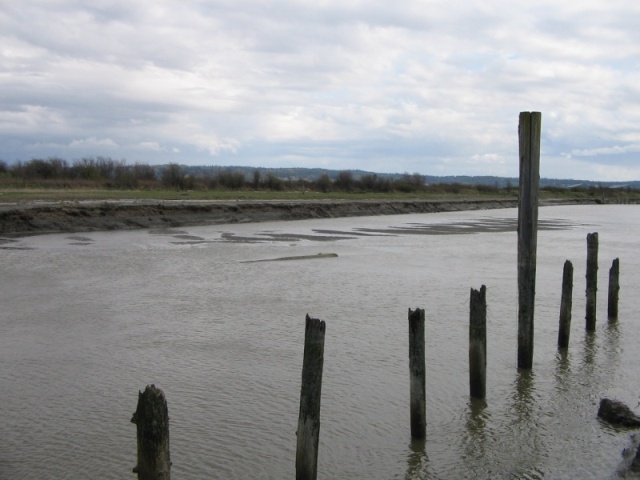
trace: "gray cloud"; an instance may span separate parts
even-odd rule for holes
[[[517,120],[519,111],[534,110],[543,112],[542,176],[621,180],[639,179],[640,111],[639,59],[640,53],[640,5],[619,0],[557,3],[549,1],[524,6],[503,0],[473,3],[409,0],[400,6],[384,1],[330,0],[313,4],[299,0],[272,2],[232,0],[178,2],[169,0],[150,3],[139,0],[82,2],[74,0],[44,1],[2,2],[0,24],[0,159],[9,160],[55,155],[71,159],[84,155],[107,155],[133,162],[296,166],[420,172],[427,174],[472,174],[517,175]]]

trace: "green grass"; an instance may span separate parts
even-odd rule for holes
[[[403,193],[356,193],[334,192],[325,193],[292,191],[288,192],[260,191],[228,191],[206,190],[181,191],[169,190],[132,190],[90,189],[34,189],[6,189],[0,190],[0,203],[13,202],[44,201],[72,201],[93,200],[97,201],[116,200],[266,200],[332,200],[400,200],[423,199],[448,199],[463,198],[467,199],[480,198],[517,198],[516,193],[480,193],[475,190],[463,191],[458,193],[438,192]]]
[[[253,191],[249,190],[235,191],[209,190],[195,190],[181,191],[166,189],[123,190],[88,188],[6,188],[0,189],[0,203],[8,203],[38,201],[48,201],[52,202],[94,200],[92,201],[125,200],[245,200],[251,201],[272,200],[293,200],[297,201],[312,200],[434,200],[518,199],[518,192],[517,188],[503,189],[480,190],[471,186],[457,187],[454,191],[434,185],[422,192],[362,193],[332,192],[324,193],[309,191],[305,192],[299,191]],[[617,198],[640,199],[640,191],[627,191],[606,190],[602,192],[583,190],[554,189],[550,190],[541,189],[540,199],[600,198],[604,194],[606,198]]]

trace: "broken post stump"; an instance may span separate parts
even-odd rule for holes
[[[598,254],[598,232],[587,234],[587,255],[586,278],[586,331],[595,331],[596,325],[596,308],[597,286]]]
[[[562,290],[559,322],[558,345],[559,348],[568,348],[569,342],[571,321],[572,309],[573,272],[573,264],[567,259],[564,264],[563,273]]]
[[[299,417],[297,433],[296,480],[315,480],[317,476],[317,466],[320,423],[320,413],[321,393],[324,353],[324,342],[326,326],[324,321],[312,318],[307,314],[305,326],[305,338],[301,388]]]
[[[147,385],[144,392],[139,392],[137,408],[131,420],[137,427],[137,465],[132,471],[138,474],[138,480],[170,480],[170,469],[171,465],[169,447],[169,422],[167,402],[163,391],[153,385]]]
[[[541,130],[541,112],[520,112],[518,130],[519,138],[519,194],[518,217],[518,368],[531,369],[533,361],[534,331],[534,306],[535,294],[538,206],[539,174]]]
[[[487,361],[486,344],[486,286],[482,285],[480,291],[471,289],[470,298],[469,344],[469,368],[470,396],[479,399],[484,399],[486,396],[486,365]]]
[[[425,313],[423,309],[416,308],[413,312],[410,308],[408,313],[409,327],[409,359],[410,381],[410,417],[411,437],[417,439],[426,439],[426,379],[425,356]]]
[[[619,258],[613,259],[612,265],[609,271],[608,301],[608,319],[615,320],[618,316],[618,303],[620,286],[619,285]]]

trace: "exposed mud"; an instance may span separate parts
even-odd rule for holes
[[[442,212],[517,207],[517,200],[383,200],[275,201],[137,201],[30,203],[0,205],[0,236],[10,237],[49,233],[66,233],[145,228],[163,230],[188,226],[324,218]],[[575,204],[585,202],[571,200],[559,203]]]

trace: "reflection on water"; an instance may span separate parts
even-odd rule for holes
[[[547,447],[546,443],[547,435],[545,422],[541,422],[541,418],[544,413],[541,408],[540,395],[536,387],[536,373],[531,370],[518,369],[516,376],[512,398],[512,419],[515,436],[514,443],[519,446],[517,454],[517,470],[513,473],[514,478],[528,478],[535,479],[544,478],[544,474],[540,468],[547,456]]]
[[[583,364],[586,366],[591,366],[593,365],[598,353],[599,345],[596,341],[597,339],[597,333],[590,331],[585,331],[585,335],[583,357]]]
[[[494,441],[491,437],[491,433],[487,426],[491,419],[487,411],[487,404],[485,400],[481,399],[469,398],[468,409],[466,424],[467,434],[463,439],[463,458],[466,464],[468,470],[473,471],[473,467],[486,460],[487,456],[487,449],[490,449]]]
[[[327,321],[318,479],[423,479],[610,478],[619,466],[629,435],[601,425],[596,416],[600,397],[619,398],[634,409],[638,403],[637,380],[640,358],[637,336],[640,280],[629,273],[640,270],[640,208],[631,206],[541,208],[536,295],[536,342],[533,371],[516,370],[517,316],[515,210],[198,227],[176,230],[55,235],[0,241],[3,282],[0,288],[0,479],[85,478],[127,478],[135,461],[135,429],[129,422],[140,389],[153,382],[166,393],[171,419],[173,476],[184,479],[292,478],[295,473],[295,450],[305,313]],[[565,352],[556,348],[562,265],[568,257],[576,266],[575,278],[584,278],[585,233],[598,230],[600,235],[600,259],[623,257],[619,322],[598,322],[595,333],[586,334],[582,322],[573,322],[572,342]],[[409,420],[406,310],[418,305],[426,309],[427,442],[410,441]],[[488,286],[486,402],[468,398],[468,290],[481,283]],[[338,254],[329,261],[299,261],[326,251]],[[584,297],[575,293],[574,312],[584,312]],[[289,262],[246,262],[254,259],[293,257]]]
[[[568,378],[571,373],[570,355],[567,349],[561,349],[559,348],[556,354],[556,362],[555,375],[556,389],[562,394],[566,394],[569,387]]]
[[[427,441],[425,440],[412,439],[410,444],[408,446],[409,454],[407,460],[407,469],[405,478],[418,480],[427,479],[432,479],[436,478],[429,467],[429,461],[426,449]]]

